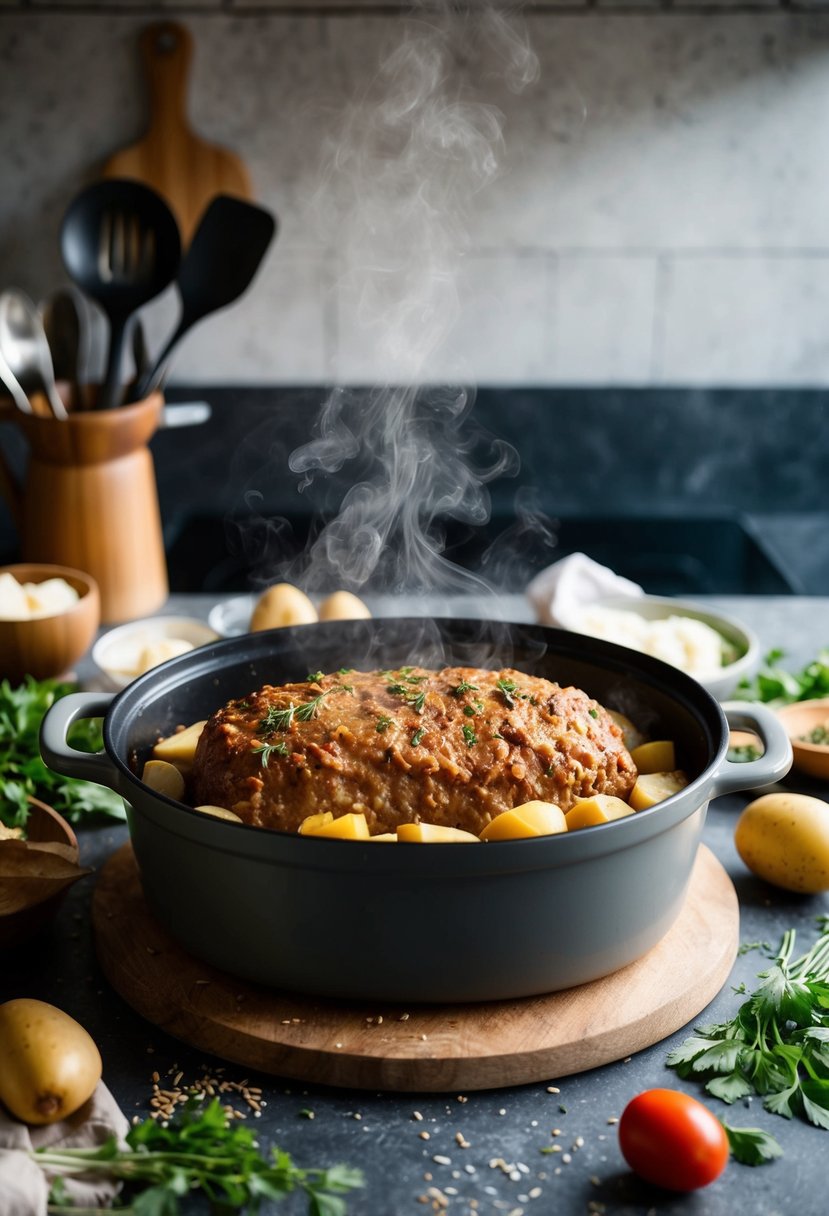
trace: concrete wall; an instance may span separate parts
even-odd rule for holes
[[[170,15],[184,22],[196,40],[189,95],[190,119],[204,137],[234,148],[248,163],[258,198],[280,215],[281,233],[250,295],[194,332],[181,349],[175,375],[186,383],[275,384],[457,378],[488,384],[697,385],[822,385],[829,377],[829,6],[719,3],[666,9],[650,4],[555,5],[526,10],[523,27],[501,27],[479,8],[448,27],[441,13],[363,7],[347,11],[267,3],[134,5],[0,2],[0,286],[17,284],[39,299],[64,280],[56,238],[63,209],[112,151],[138,138],[148,113],[136,39],[146,22]],[[147,310],[147,329],[157,345],[175,315],[173,293]]]

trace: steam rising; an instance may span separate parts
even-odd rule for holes
[[[503,147],[503,114],[475,94],[498,79],[517,92],[537,77],[537,62],[516,19],[492,10],[452,14],[449,9],[394,23],[400,42],[384,56],[373,79],[343,115],[341,129],[334,133],[318,202],[337,201],[337,237],[351,269],[346,286],[355,290],[357,318],[394,383],[376,390],[336,389],[325,402],[310,441],[292,453],[289,463],[304,489],[316,479],[340,474],[349,484],[336,518],[324,526],[306,553],[301,579],[309,591],[334,586],[383,590],[481,591],[482,581],[442,558],[444,518],[481,526],[490,514],[489,481],[518,472],[518,456],[508,445],[483,433],[469,421],[473,398],[459,366],[456,385],[429,388],[431,362],[460,316],[459,272],[468,243],[467,228],[470,200],[498,174]]]

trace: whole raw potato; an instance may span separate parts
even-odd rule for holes
[[[70,1016],[56,1007],[35,999],[17,998],[0,1005],[0,1102],[21,1121],[35,1125],[51,1124],[74,1113],[90,1098],[102,1075],[101,1055],[88,1032]]]
[[[267,588],[258,599],[253,609],[250,626],[252,632],[274,628],[313,623],[317,621],[317,613],[312,602],[299,588],[287,583],[280,583]]]
[[[829,804],[815,797],[785,792],[777,792],[764,795],[750,803],[741,814],[735,829],[735,845],[742,860],[753,873],[776,886],[798,893],[813,894],[829,890]]]

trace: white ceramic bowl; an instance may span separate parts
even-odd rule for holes
[[[194,648],[216,640],[219,635],[210,625],[196,618],[174,615],[163,615],[130,622],[110,630],[101,636],[92,648],[91,656],[111,687],[117,689],[125,688],[139,673],[139,666],[147,648],[172,640],[179,640]]]
[[[594,601],[589,605],[632,612],[648,621],[662,620],[674,616],[700,621],[715,630],[736,655],[733,661],[726,663],[714,674],[694,677],[718,700],[727,700],[732,696],[740,680],[751,676],[759,665],[760,647],[757,637],[749,627],[731,616],[695,603],[670,598],[645,595],[641,597],[621,596],[605,596]],[[574,615],[560,622],[564,627],[575,632],[586,632],[579,628],[578,616]],[[624,638],[608,637],[609,640],[625,645]]]
[[[253,608],[257,597],[253,594],[242,594],[217,604],[211,610],[208,616],[208,624],[220,637],[232,637],[241,635],[249,631]]]

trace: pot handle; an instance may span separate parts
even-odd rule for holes
[[[40,732],[40,748],[43,759],[47,766],[63,776],[77,778],[107,786],[120,793],[118,786],[118,772],[105,751],[94,753],[87,753],[76,750],[69,745],[67,735],[75,721],[104,716],[115,693],[81,693],[67,694],[57,700],[49,709],[43,719]]]
[[[722,707],[730,729],[754,731],[760,738],[764,747],[764,754],[756,760],[743,762],[725,760],[715,776],[712,797],[771,784],[783,778],[788,772],[792,763],[792,749],[790,740],[783,726],[774,712],[764,705],[756,703],[735,701],[723,703]]]

